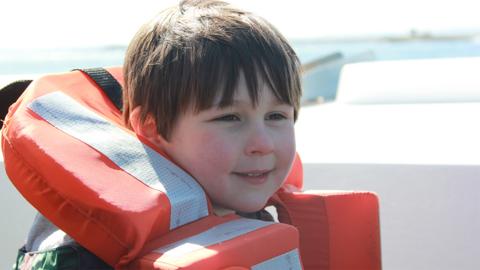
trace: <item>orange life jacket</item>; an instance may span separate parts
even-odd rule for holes
[[[376,197],[370,193],[357,193],[363,203],[347,207],[352,213],[342,215],[346,200],[339,200],[342,194],[326,194],[318,192],[302,193],[303,181],[302,165],[298,156],[283,188],[272,197],[270,203],[277,206],[279,221],[296,226],[244,219],[234,215],[220,217],[213,215],[211,205],[203,190],[194,179],[173,163],[156,147],[123,126],[121,113],[97,84],[79,71],[45,76],[34,81],[10,109],[2,130],[2,147],[7,174],[22,195],[42,214],[79,243],[109,264],[121,269],[301,269],[300,257],[306,269],[380,269],[380,248]],[[109,72],[122,84],[122,68],[108,68]],[[369,221],[364,223],[365,212]]]

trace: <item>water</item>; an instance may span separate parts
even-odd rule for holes
[[[480,42],[465,39],[463,40],[416,40],[394,41],[381,41],[335,42],[314,42],[298,41],[292,43],[302,62],[307,62],[312,60],[321,55],[325,55],[334,52],[342,52],[347,58],[367,51],[372,51],[375,55],[376,60],[390,60],[411,59],[434,58],[459,57],[480,56]]]
[[[0,49],[0,75],[23,74],[37,74],[68,71],[72,69],[79,68],[114,66],[122,64],[126,47],[120,46],[118,47],[88,48],[83,48],[71,49],[67,48],[57,49]]]
[[[353,62],[368,61],[410,59],[458,57],[480,56],[480,42],[465,40],[415,40],[393,41],[357,41],[353,42],[341,41],[316,41],[312,40],[292,41],[292,45],[299,56],[302,63],[309,63],[321,57],[335,53],[340,53],[342,57],[319,65],[306,74],[303,79],[304,95],[303,100],[307,101],[320,97],[327,101],[335,99],[340,71],[343,65]],[[126,46],[113,46],[100,48],[54,49],[0,49],[0,75],[21,74],[33,74],[57,72],[62,72],[77,68],[84,68],[122,65]]]

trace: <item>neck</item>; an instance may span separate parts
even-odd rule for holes
[[[234,210],[228,209],[217,205],[213,205],[213,211],[215,215],[220,216],[225,216],[230,214],[234,214],[235,212]]]

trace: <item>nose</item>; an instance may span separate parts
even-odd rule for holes
[[[259,156],[268,154],[274,151],[274,143],[272,131],[268,130],[268,129],[265,125],[260,124],[253,126],[247,140],[245,148],[246,155],[257,155]]]

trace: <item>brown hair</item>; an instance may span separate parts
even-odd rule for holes
[[[253,104],[257,105],[260,78],[266,83],[280,101],[293,106],[295,121],[298,113],[301,91],[299,74],[300,65],[297,56],[286,40],[273,26],[263,19],[250,13],[239,10],[224,2],[214,0],[200,1],[188,0],[162,12],[155,18],[140,28],[127,49],[124,66],[124,119],[128,125],[129,114],[134,107],[141,106],[141,122],[145,121],[147,115],[151,115],[156,119],[158,133],[168,139],[178,116],[191,108],[198,112],[211,107],[217,94],[221,94],[220,107],[231,105],[239,76],[243,72],[245,76],[249,94]]]

